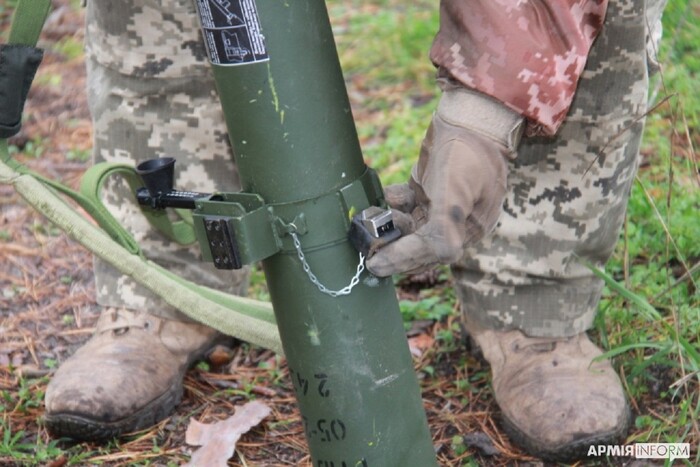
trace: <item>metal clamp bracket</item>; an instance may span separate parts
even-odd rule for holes
[[[393,227],[391,212],[379,207],[385,204],[377,174],[369,168],[357,179],[337,190],[315,198],[290,203],[267,205],[259,195],[248,193],[218,193],[212,194],[174,190],[173,185],[175,160],[171,157],[144,161],[136,169],[147,187],[136,190],[138,203],[157,211],[167,208],[191,209],[194,234],[201,247],[203,260],[211,262],[219,269],[239,269],[246,265],[265,259],[279,252],[289,253],[295,251],[309,274],[310,270],[305,262],[300,237],[305,235],[305,251],[311,251],[347,239],[349,234],[350,241],[360,253],[360,264],[381,246],[400,237],[400,232]],[[358,268],[357,278],[362,271]],[[356,215],[358,208],[363,210]],[[312,281],[318,282],[314,275]]]
[[[202,247],[203,260],[213,262],[217,269],[239,269],[244,265],[253,263],[273,255],[281,250],[281,242],[273,227],[274,217],[259,195],[244,193],[223,193],[213,195],[205,199],[197,199],[193,216],[196,237]]]

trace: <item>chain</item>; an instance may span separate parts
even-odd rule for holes
[[[354,287],[359,283],[360,275],[365,270],[364,262],[365,258],[363,254],[359,252],[359,263],[355,274],[347,286],[337,291],[331,290],[324,286],[312,272],[303,252],[297,234],[294,232],[289,232],[293,239],[294,246],[304,269],[310,281],[323,293],[335,298],[339,296],[349,295]]]

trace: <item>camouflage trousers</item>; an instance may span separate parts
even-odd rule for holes
[[[611,0],[604,29],[595,43],[566,122],[555,138],[526,138],[520,146],[517,160],[511,164],[504,212],[494,233],[465,252],[464,259],[452,267],[457,292],[467,319],[489,328],[518,328],[531,335],[548,336],[572,335],[587,329],[592,323],[602,287],[585,263],[602,266],[610,256],[617,241],[635,171],[647,97],[646,33],[643,0]],[[198,191],[235,190],[239,187],[223,122],[198,30],[194,8],[189,0],[124,0],[116,3],[105,0],[89,0],[87,20],[87,46],[90,105],[95,125],[95,160],[134,162],[160,156],[175,156],[178,161],[176,187]],[[222,290],[244,293],[247,282],[245,273],[225,274],[201,264],[196,246],[184,248],[168,243],[149,228],[125,187],[116,182],[107,187],[105,199],[112,211],[134,234],[148,256],[183,276]],[[129,279],[98,260],[95,271],[100,304],[144,309],[174,317],[176,312]]]
[[[86,19],[86,50],[88,73],[88,100],[94,124],[94,160],[132,163],[163,156],[176,157],[175,186],[180,189],[205,192],[220,191],[238,191],[240,186],[212,76],[200,36],[194,6],[190,0],[89,0]],[[201,261],[198,245],[180,246],[166,240],[148,225],[125,182],[109,181],[103,192],[103,201],[120,222],[134,235],[148,257],[179,275],[203,285],[236,294],[245,294],[248,284],[248,271],[223,272]],[[98,302],[102,305],[146,310],[167,318],[187,319],[183,315],[144,288],[103,261],[95,260],[95,276]]]
[[[468,248],[463,260],[452,268],[466,321],[490,329],[519,329],[531,336],[558,337],[578,334],[592,325],[603,284],[591,271],[587,264],[600,268],[610,258],[618,239],[635,173],[646,108],[648,87],[646,2],[639,0],[610,0],[603,30],[594,44],[578,86],[573,104],[564,123],[554,138],[535,137],[523,139],[509,173],[507,195],[502,215],[494,233],[472,248]],[[650,20],[649,24],[657,24],[661,9],[657,4]]]

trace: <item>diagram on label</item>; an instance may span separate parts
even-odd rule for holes
[[[231,2],[226,0],[214,0],[210,3],[218,9],[220,13],[224,16],[229,25],[233,26],[235,24],[241,25],[243,22],[242,18],[241,18],[233,12],[228,9],[231,7]],[[235,19],[236,23],[233,22]]]
[[[269,58],[261,29],[255,0],[196,0],[196,5],[201,21],[205,41],[210,61],[218,65],[239,65],[267,61]]]
[[[251,53],[247,48],[241,46],[237,33],[225,31],[223,33],[224,47],[224,51],[228,60],[237,63],[244,62],[246,57]]]

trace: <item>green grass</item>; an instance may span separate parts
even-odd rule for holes
[[[427,124],[436,104],[437,88],[434,81],[435,71],[428,58],[428,51],[438,24],[438,12],[433,2],[424,0],[409,3],[396,0],[370,2],[356,1],[350,2],[330,2],[329,12],[333,21],[339,55],[353,100],[358,132],[366,159],[370,165],[378,169],[383,183],[401,183],[407,179],[412,165],[416,159]]]
[[[678,102],[683,106],[690,128],[696,130],[700,127],[700,98],[698,94],[697,84],[700,77],[700,57],[697,53],[700,39],[700,5],[697,1],[689,0],[671,0],[664,12],[664,39],[661,44],[659,52],[663,63],[663,79],[662,92],[664,85],[669,94],[675,94],[679,96]]]
[[[63,453],[56,440],[45,441],[22,429],[16,429],[12,423],[12,414],[26,414],[38,410],[43,404],[44,392],[38,388],[46,382],[39,380],[33,380],[21,378],[19,382],[19,389],[15,392],[3,390],[0,394],[0,411],[3,415],[0,419],[0,458],[10,458],[26,466],[35,465],[43,465],[48,461],[56,458]]]
[[[659,51],[662,65],[661,73],[652,79],[651,87],[654,104],[672,96],[648,117],[642,151],[650,163],[642,168],[632,189],[624,232],[614,256],[607,266],[606,287],[596,325],[599,336],[624,376],[633,405],[639,408],[630,442],[690,442],[694,456],[687,465],[697,465],[700,461],[697,447],[700,437],[698,422],[700,411],[699,388],[700,366],[700,291],[697,286],[700,275],[696,267],[700,262],[700,191],[698,184],[696,148],[700,131],[700,97],[696,91],[700,71],[700,29],[698,21],[700,6],[697,1],[670,1],[664,17],[665,38]]]
[[[83,53],[83,42],[80,40],[73,37],[68,36],[61,39],[57,42],[53,43],[51,49],[55,52],[60,54],[67,60],[72,60],[76,58],[81,57]]]
[[[11,425],[4,420],[0,424],[0,430],[3,434],[0,440],[0,456],[10,458],[24,466],[43,465],[47,462],[60,456],[64,452],[57,446],[59,441],[53,440],[46,443],[41,440],[35,440],[33,435],[25,433],[24,431],[13,431]]]

